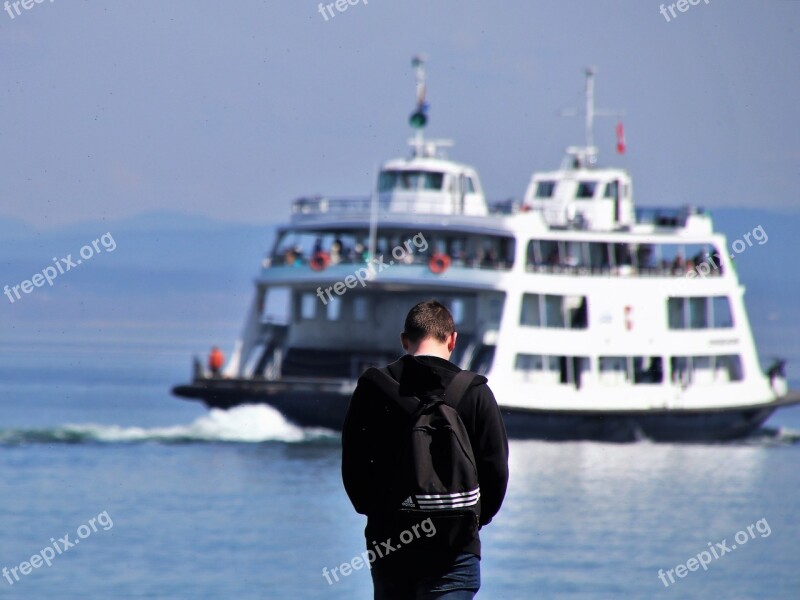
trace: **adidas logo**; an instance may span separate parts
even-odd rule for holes
[[[401,506],[406,507],[414,508],[415,504],[412,497],[410,495],[407,499],[402,502]]]

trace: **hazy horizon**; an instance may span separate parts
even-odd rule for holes
[[[115,219],[160,210],[245,222],[285,219],[292,197],[315,194],[360,194],[369,190],[377,163],[407,153],[408,118],[415,100],[411,55],[428,55],[429,136],[455,139],[450,157],[477,167],[490,200],[521,196],[533,170],[556,168],[565,146],[583,142],[583,119],[558,117],[560,109],[581,105],[585,66],[597,66],[597,108],[623,109],[628,154],[614,155],[614,118],[597,119],[596,136],[603,163],[631,169],[638,204],[769,207],[797,211],[793,193],[800,181],[796,107],[799,101],[800,44],[792,25],[800,21],[800,3],[772,0],[758,5],[701,3],[667,22],[656,1],[511,3],[499,9],[483,3],[360,3],[325,21],[316,3],[248,4],[226,10],[208,0],[165,4],[42,3],[12,18],[0,10],[0,47],[5,55],[0,103],[5,116],[0,127],[0,217],[21,219],[39,229],[91,220]]]

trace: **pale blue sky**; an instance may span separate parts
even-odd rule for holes
[[[599,120],[596,135],[603,161],[632,169],[638,204],[699,204],[710,206],[796,207],[800,178],[800,81],[800,2],[781,0],[700,3],[668,23],[659,12],[660,2],[648,0],[516,0],[499,3],[452,0],[359,3],[326,22],[313,1],[220,3],[205,0],[56,2],[37,4],[13,19],[0,11],[0,217],[21,218],[43,229],[84,220],[109,220],[150,211],[184,212],[243,222],[269,222],[288,216],[288,202],[298,195],[366,193],[377,162],[406,153],[407,119],[415,101],[410,56],[421,51],[429,56],[430,135],[455,138],[451,156],[477,166],[490,199],[521,197],[532,170],[556,167],[564,146],[582,141],[582,121],[557,117],[559,109],[581,102],[584,66],[598,66],[598,105],[628,110],[625,122],[629,153],[621,159],[613,155],[613,120]]]

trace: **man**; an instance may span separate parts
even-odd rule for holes
[[[366,535],[376,600],[413,599],[473,599],[480,586],[480,527],[489,523],[501,507],[508,481],[508,442],[500,411],[485,377],[476,375],[455,408],[466,430],[475,460],[480,490],[480,518],[449,514],[426,520],[434,534],[422,536],[408,534],[413,530],[418,534],[419,523],[412,522],[410,516],[386,501],[403,476],[398,471],[399,457],[408,440],[409,416],[375,381],[365,376],[360,379],[352,397],[343,428],[342,470],[344,486],[357,512],[368,516]],[[407,315],[401,341],[405,355],[387,367],[389,375],[399,384],[399,395],[422,398],[441,394],[461,370],[449,360],[455,346],[457,335],[451,314],[440,302],[429,300],[415,305]]]

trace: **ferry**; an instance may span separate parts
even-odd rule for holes
[[[476,169],[443,156],[451,141],[426,139],[423,132],[428,120],[424,59],[414,59],[417,103],[409,121],[416,130],[409,157],[387,161],[380,167],[372,193],[366,197],[303,197],[293,201],[290,222],[277,230],[274,245],[262,262],[244,327],[227,361],[208,371],[196,357],[193,381],[173,388],[173,394],[223,409],[242,404],[265,403],[296,424],[340,430],[355,382],[366,368],[391,363],[403,352],[398,338],[408,309],[422,299],[435,298],[449,306],[459,334],[451,362],[486,376],[500,405],[510,437],[555,440],[653,441],[686,442],[731,440],[751,435],[778,408],[800,402],[800,394],[788,389],[782,361],[762,372],[743,300],[744,293],[723,234],[714,230],[711,214],[696,206],[636,209],[631,176],[625,169],[600,166],[592,135],[594,116],[594,69],[586,71],[586,144],[569,147],[559,169],[533,173],[522,199],[489,205]]]

